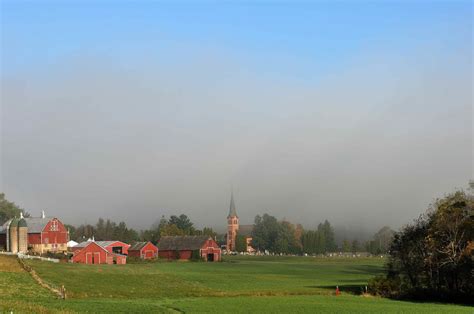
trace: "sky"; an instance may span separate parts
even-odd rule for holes
[[[42,210],[71,224],[94,223],[100,217],[123,221],[136,228],[147,228],[163,215],[186,213],[198,227],[208,226],[224,231],[232,188],[241,223],[252,223],[255,215],[265,213],[312,228],[326,219],[341,230],[375,231],[386,224],[396,229],[422,214],[435,199],[462,187],[473,177],[472,1],[340,1],[336,2],[232,1],[221,3],[210,1],[0,1],[1,16],[1,136],[0,191],[36,217]]]

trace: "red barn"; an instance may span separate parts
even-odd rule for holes
[[[89,241],[86,246],[79,250],[76,250],[72,258],[72,263],[97,264],[126,264],[126,260],[127,256],[111,252],[107,250],[95,242]]]
[[[57,218],[50,218],[45,216],[44,211],[41,217],[22,217],[21,220],[26,231],[26,242],[25,247],[30,250],[36,253],[57,252],[63,252],[67,251],[67,243],[69,240],[69,233],[62,222]],[[10,229],[18,227],[11,224],[18,219],[11,219],[0,227],[0,247],[2,247],[8,251],[18,251],[17,242],[18,240],[11,237]]]
[[[88,246],[90,242],[94,242],[103,248],[111,253],[114,253],[123,255],[127,255],[130,245],[122,242],[120,241],[96,241],[90,240],[88,241],[82,242],[71,248],[73,252],[75,252],[81,250],[87,246]]]
[[[150,242],[138,242],[129,247],[128,252],[128,256],[139,257],[143,259],[153,259],[158,257],[158,248]]]
[[[209,236],[163,236],[158,243],[158,253],[159,257],[170,259],[176,259],[187,260],[191,258],[194,252],[200,257],[207,261],[219,261],[221,258],[221,250],[216,242]]]

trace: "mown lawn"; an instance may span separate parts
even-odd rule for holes
[[[0,256],[0,312],[15,310],[22,312],[206,312],[246,312],[369,312],[373,313],[388,312],[426,312],[461,312],[472,313],[474,308],[458,306],[422,303],[400,302],[374,297],[363,297],[351,293],[361,291],[369,278],[383,271],[383,260],[375,258],[353,259],[298,257],[228,257],[224,263],[164,262],[147,264],[104,265],[55,264],[47,262],[27,261],[47,283],[56,286],[64,285],[68,292],[68,300],[59,300],[36,284],[27,273],[14,266],[5,267],[1,266],[18,264],[14,258]],[[336,284],[343,291],[341,296],[333,296]]]

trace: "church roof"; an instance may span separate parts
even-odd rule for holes
[[[233,195],[233,191],[231,194],[231,198],[229,211],[228,218],[231,217],[238,217],[236,213],[236,209],[234,200]]]
[[[238,234],[244,236],[251,236],[252,230],[253,232],[254,225],[239,225]]]

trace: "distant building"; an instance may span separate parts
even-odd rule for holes
[[[251,235],[253,229],[253,225],[239,225],[239,217],[237,216],[235,203],[233,195],[233,191],[231,194],[229,213],[227,217],[228,226],[228,230],[226,236],[226,248],[228,252],[236,251],[236,241],[237,235],[245,236],[246,246],[246,251],[250,253],[256,252],[251,245],[252,238]]]
[[[46,217],[43,210],[41,217],[23,217],[10,219],[0,227],[0,248],[13,253],[23,253],[30,251],[35,253],[58,252],[63,252],[67,251],[67,243],[69,239],[69,233],[62,222],[57,218],[50,218]]]
[[[126,264],[126,260],[127,256],[122,254],[114,253],[108,250],[104,246],[97,244],[100,242],[108,242],[106,241],[100,241],[96,242],[94,241],[85,242],[85,245],[80,248],[75,250],[73,256],[71,260],[73,263],[94,264]]]
[[[73,252],[79,251],[88,246],[92,241],[109,252],[123,255],[127,255],[130,245],[120,241],[101,241],[89,240],[80,243],[71,248]]]
[[[194,253],[206,261],[221,261],[221,250],[216,242],[212,237],[206,236],[163,236],[158,243],[158,254],[160,258],[188,260],[192,258]]]
[[[239,227],[239,217],[237,216],[235,204],[233,195],[233,191],[231,194],[229,213],[227,217],[228,228],[226,245],[227,251],[235,251],[236,247],[236,238]]]
[[[128,256],[135,257],[139,257],[143,259],[153,259],[158,257],[158,247],[157,247],[150,242],[137,242],[129,247],[128,252]]]

